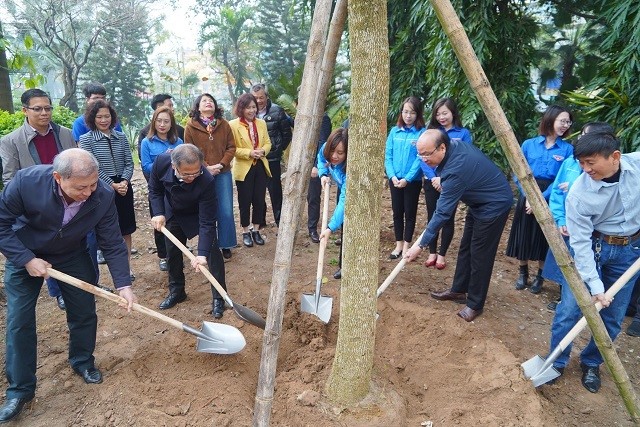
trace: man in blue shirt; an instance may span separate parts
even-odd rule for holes
[[[619,140],[613,134],[596,132],[583,135],[576,143],[574,154],[584,172],[578,177],[569,191],[566,201],[566,222],[576,267],[592,296],[593,302],[600,302],[603,307],[600,314],[611,339],[615,340],[621,329],[621,324],[632,293],[637,274],[616,294],[615,299],[605,297],[605,291],[638,259],[640,239],[640,206],[637,202],[637,192],[640,187],[640,153],[621,154]],[[582,316],[574,296],[568,286],[562,286],[561,302],[557,306],[551,329],[550,347],[552,352]],[[601,386],[599,367],[603,359],[592,338],[580,355],[583,387],[595,394]],[[554,367],[562,374],[568,362],[571,349],[570,344],[554,363]]]
[[[409,261],[413,261],[431,241],[454,212],[459,201],[466,203],[468,207],[463,235],[460,244],[455,273],[451,289],[430,294],[434,299],[455,301],[467,305],[457,314],[469,323],[482,312],[488,290],[498,245],[513,202],[513,194],[505,176],[495,164],[476,147],[463,141],[451,141],[446,133],[435,129],[429,129],[421,135],[417,143],[418,156],[430,167],[436,167],[436,174],[440,176],[441,194],[436,207],[436,211],[422,236],[419,247],[411,248],[404,257]]]

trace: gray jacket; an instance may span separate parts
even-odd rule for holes
[[[36,135],[36,133],[26,120],[23,125],[0,139],[0,155],[2,162],[2,180],[5,185],[12,179],[18,170],[31,166],[41,164],[40,159],[35,146],[32,142]],[[70,130],[51,122],[53,132],[57,146],[59,152],[69,148],[75,148],[77,146]]]

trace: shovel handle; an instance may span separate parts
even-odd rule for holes
[[[47,268],[47,271],[50,276],[65,283],[95,295],[109,300],[122,306],[126,306],[127,302],[125,298],[111,293],[101,288],[88,283],[52,268]],[[132,308],[136,311],[164,322],[183,331],[183,323],[136,303],[134,303]]]
[[[640,257],[623,273],[605,293],[605,296],[611,298],[621,289],[626,285],[629,280],[633,277],[640,268]],[[562,340],[558,345],[563,351],[577,336],[587,324],[586,318],[583,316]],[[599,301],[595,305],[598,312],[603,308]]]
[[[233,303],[226,292],[223,288],[205,266],[199,264],[199,269],[216,289],[218,292],[233,309]],[[177,247],[191,260],[193,260],[197,257],[167,229],[163,226],[160,231]]]
[[[377,291],[376,297],[379,297],[393,281],[399,273],[404,267],[406,263],[406,259],[403,256],[396,266],[380,286]],[[419,238],[415,241],[411,248],[412,249],[418,246],[423,236],[425,231],[423,231]]]
[[[328,222],[329,195],[330,193],[330,185],[328,182],[323,185],[323,206],[322,221],[321,225],[322,231],[326,230]],[[316,279],[320,281],[322,280],[323,266],[324,255],[327,244],[327,239],[323,239],[320,241],[318,258]]]

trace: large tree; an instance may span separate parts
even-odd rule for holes
[[[90,58],[85,68],[82,76],[89,81],[95,81],[104,84],[111,99],[114,103],[120,116],[127,122],[141,122],[146,116],[145,112],[148,101],[145,96],[145,89],[150,86],[151,76],[151,69],[148,58],[153,48],[150,30],[157,25],[157,21],[149,18],[148,13],[140,3],[132,2],[125,6],[129,8],[129,18],[116,27],[105,29],[103,36],[98,39]],[[108,19],[118,19],[107,15]]]
[[[32,0],[17,1],[7,0],[8,11],[14,17],[16,26],[20,32],[32,34],[37,45],[48,52],[60,71],[64,88],[64,94],[59,103],[76,111],[78,107],[76,95],[79,75],[90,59],[91,54],[99,39],[107,29],[118,27],[129,19],[130,4],[137,4],[144,0],[44,0],[40,1]]]
[[[7,41],[4,37],[4,34],[2,28],[2,22],[0,22],[0,110],[4,110],[13,113],[13,107],[11,87],[9,67],[8,66],[6,51]]]
[[[372,374],[375,333],[376,290],[378,283],[378,264],[381,197],[384,171],[383,164],[386,135],[386,120],[389,92],[389,49],[387,33],[387,6],[385,0],[350,0],[348,4],[349,36],[351,51],[352,74],[349,140],[347,156],[348,176],[346,183],[347,203],[345,207],[343,270],[340,304],[340,324],[334,361],[326,389],[330,399],[341,404],[352,404],[359,401],[369,393]]]

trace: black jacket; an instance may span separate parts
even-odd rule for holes
[[[171,153],[164,153],[157,156],[153,165],[149,181],[149,199],[154,215],[163,215],[168,223],[173,217],[184,231],[188,239],[198,235],[198,256],[208,256],[217,233],[216,221],[217,217],[217,201],[214,178],[205,168],[201,166],[202,174],[191,183],[180,182],[175,175],[171,162]]]
[[[97,240],[106,260],[116,288],[131,285],[127,249],[120,231],[115,203],[115,191],[99,179],[97,188],[84,203],[78,212],[66,225],[62,226],[64,207],[59,192],[59,187],[53,177],[53,165],[38,165],[19,170],[0,196],[0,249],[7,259],[18,266],[23,266],[35,257],[43,259],[54,265],[76,255],[76,253],[86,247],[86,235],[95,228]]]
[[[269,161],[280,161],[284,152],[291,142],[292,138],[292,125],[290,117],[286,113],[284,109],[276,104],[271,102],[271,100],[267,100],[266,114],[262,118],[266,123],[269,136],[271,140],[272,147],[270,152],[266,155]]]

